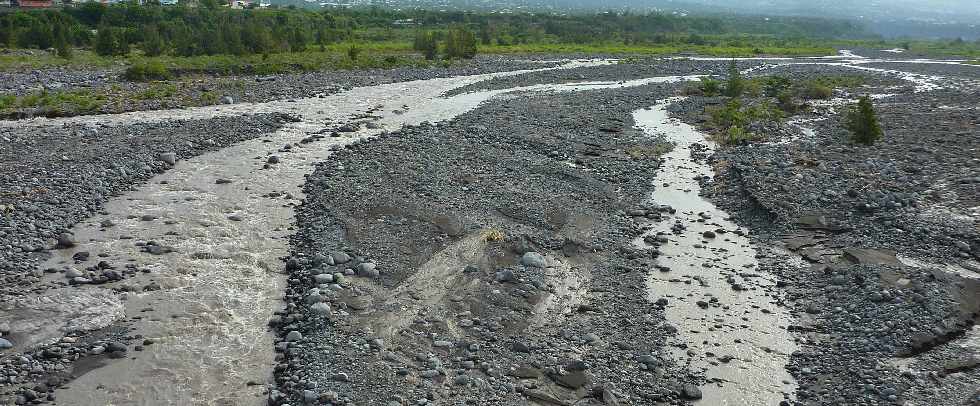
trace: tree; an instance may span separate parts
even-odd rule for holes
[[[725,91],[725,95],[729,97],[738,97],[743,93],[745,85],[744,81],[738,68],[736,60],[732,59],[729,65]]]
[[[111,56],[115,54],[117,46],[113,29],[103,24],[97,31],[94,49],[96,53],[101,56]]]
[[[64,59],[72,59],[73,55],[71,45],[68,39],[68,26],[65,24],[57,24],[54,28],[54,45],[58,56]]]
[[[361,52],[361,48],[355,43],[351,43],[348,48],[347,50],[347,54],[351,61],[355,61],[356,62]]]
[[[319,52],[325,52],[326,48],[327,39],[327,35],[326,28],[322,26],[319,26],[315,34],[315,41],[319,48]]]
[[[427,60],[432,60],[436,58],[438,51],[438,44],[435,35],[432,31],[425,31],[419,30],[416,34],[413,46],[414,50],[422,52]]]
[[[883,133],[878,118],[871,101],[870,97],[866,95],[860,98],[856,107],[853,107],[847,114],[845,120],[845,127],[851,131],[853,140],[859,144],[870,145],[882,137]]]
[[[298,25],[294,25],[290,31],[288,37],[289,37],[288,41],[290,50],[293,52],[300,52],[305,51],[308,40],[308,36],[305,29]]]
[[[446,58],[473,58],[477,52],[477,45],[475,36],[472,32],[461,26],[456,26],[450,28],[446,38]]]
[[[151,26],[146,30],[142,44],[143,51],[146,56],[154,57],[161,55],[165,52],[165,44],[157,26]]]
[[[225,52],[234,55],[243,55],[247,52],[242,42],[241,30],[239,29],[238,25],[230,23],[223,23],[220,28],[220,35],[221,41],[224,45]]]

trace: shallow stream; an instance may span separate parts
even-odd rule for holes
[[[669,118],[666,106],[677,99],[668,99],[661,104],[633,113],[636,124],[651,136],[662,136],[674,143],[674,149],[663,157],[665,162],[658,171],[655,190],[650,199],[652,204],[673,207],[676,211],[659,222],[650,224],[651,228],[634,243],[641,247],[652,248],[644,239],[649,236],[660,239],[658,263],[662,268],[652,271],[647,281],[650,301],[667,299],[666,320],[678,329],[673,355],[679,363],[687,363],[696,371],[703,371],[709,382],[701,388],[703,395],[700,405],[775,405],[795,392],[795,382],[785,368],[789,356],[795,349],[793,338],[786,328],[791,323],[787,309],[778,305],[778,295],[773,277],[756,269],[756,249],[740,227],[729,220],[729,215],[701,197],[698,178],[713,175],[713,170],[705,161],[692,159],[692,151],[703,157],[710,154],[715,145],[692,126]]]

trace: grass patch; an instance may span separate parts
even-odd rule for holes
[[[441,61],[429,61],[416,54],[403,50],[399,52],[390,49],[400,49],[404,46],[358,46],[358,55],[352,59],[349,54],[350,46],[344,47],[337,46],[327,47],[324,51],[310,50],[301,52],[264,55],[253,55],[241,56],[225,55],[182,57],[164,56],[150,59],[152,62],[160,64],[170,71],[179,74],[205,74],[228,75],[250,74],[261,75],[307,72],[325,70],[388,69],[400,67],[417,67],[448,66],[449,62]]]
[[[178,89],[176,84],[170,83],[153,83],[145,90],[137,94],[135,98],[142,100],[158,100],[171,98],[177,95]]]
[[[23,96],[7,95],[0,96],[0,113],[6,116],[17,115],[26,110],[31,110],[33,114],[53,117],[80,114],[86,114],[98,111],[104,104],[106,100],[105,96],[89,90],[74,90],[62,92],[53,92],[43,91]]]
[[[624,45],[620,43],[592,44],[539,43],[537,44],[498,45],[485,45],[479,47],[479,53],[498,54],[551,54],[555,53],[618,54],[653,55],[673,55],[689,53],[699,55],[733,57],[746,57],[762,55],[807,56],[821,56],[837,54],[833,47],[813,46],[787,47],[762,47],[746,46],[742,47],[701,45]]]
[[[503,240],[506,238],[505,234],[501,231],[497,229],[485,229],[481,234],[481,239],[486,242],[498,242]]]
[[[624,152],[634,160],[657,159],[664,154],[670,152],[673,148],[673,144],[663,143],[659,143],[653,146],[632,146],[625,149]]]
[[[172,72],[158,60],[148,60],[146,61],[137,61],[127,68],[122,76],[129,81],[143,81],[166,80],[173,78]]]
[[[18,71],[57,67],[96,68],[106,68],[122,63],[122,59],[98,56],[93,51],[77,49],[73,51],[73,58],[69,60],[59,57],[53,53],[37,50],[32,50],[32,55],[24,54],[20,52],[16,52],[8,54],[0,54],[0,71]]]

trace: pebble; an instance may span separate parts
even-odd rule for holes
[[[293,330],[289,332],[285,338],[286,341],[291,342],[295,342],[299,341],[303,339],[303,335],[299,331]]]
[[[547,262],[545,257],[539,253],[535,252],[527,252],[522,256],[521,260],[521,264],[525,266],[543,268],[547,266]]]

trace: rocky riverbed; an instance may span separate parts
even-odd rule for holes
[[[44,91],[53,94],[68,92],[78,92],[103,98],[99,106],[91,111],[77,111],[69,110],[47,111],[40,109],[22,108],[5,114],[5,119],[27,118],[37,116],[68,116],[182,108],[188,107],[305,98],[330,95],[357,87],[372,86],[389,83],[496,72],[555,67],[569,56],[508,57],[502,56],[481,56],[472,60],[458,61],[444,67],[421,68],[409,67],[391,69],[335,70],[300,73],[262,75],[190,75],[166,82],[137,82],[124,80],[122,68],[81,70],[70,70],[63,68],[43,69],[26,72],[0,72],[0,95],[29,95]],[[596,57],[581,56],[586,59]]]
[[[323,83],[255,99],[269,102],[60,120],[33,120],[3,127],[0,209],[3,285],[0,300],[0,403],[119,404],[542,404],[972,404],[980,400],[980,338],[974,326],[980,306],[980,203],[975,66],[883,60],[866,59],[755,59],[738,62],[748,77],[778,74],[796,81],[843,74],[864,76],[860,87],[840,89],[788,119],[751,129],[760,137],[741,145],[713,146],[704,109],[724,100],[688,94],[696,76],[723,74],[728,60],[637,60],[532,72],[409,81],[331,93]],[[851,145],[839,115],[857,94],[874,94],[886,136],[871,148]],[[499,65],[488,71],[531,67]]]

